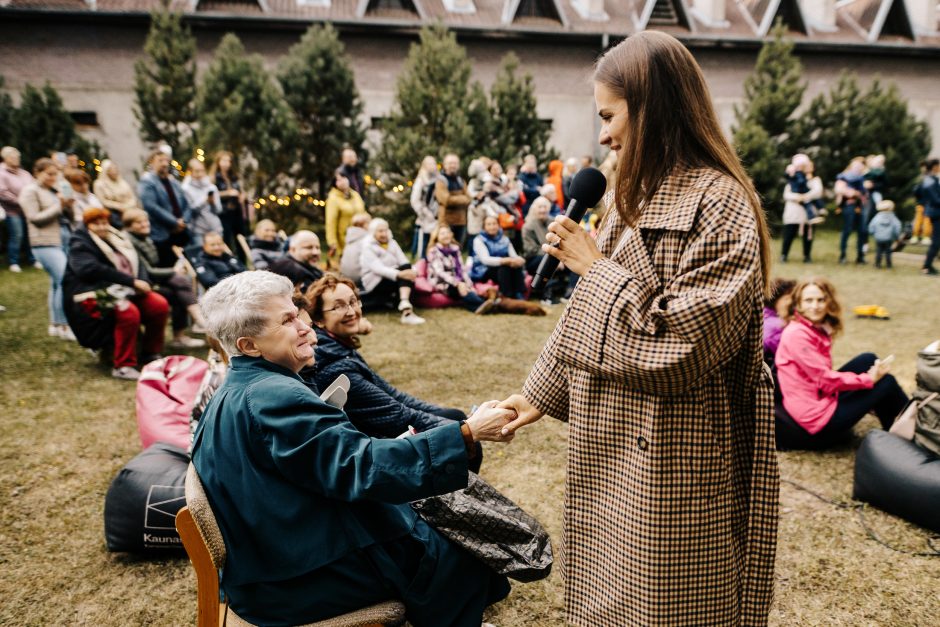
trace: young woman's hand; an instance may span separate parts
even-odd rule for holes
[[[582,276],[587,272],[595,261],[604,257],[598,249],[594,240],[578,223],[562,215],[558,215],[548,227],[549,233],[546,237],[546,244],[542,244],[542,251],[558,259],[569,269],[577,275]]]
[[[873,366],[869,369],[868,373],[871,377],[874,383],[876,383],[887,374],[890,372],[890,362],[886,362],[877,358]]]

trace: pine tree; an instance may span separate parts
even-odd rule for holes
[[[164,141],[173,149],[173,153],[179,161],[184,162],[193,151],[194,143],[193,125],[196,119],[196,40],[188,28],[182,24],[181,15],[164,10],[155,10],[151,15],[151,25],[144,47],[145,57],[135,62],[135,101],[134,114],[138,122],[141,139],[149,144]]]
[[[230,150],[236,157],[244,177],[259,195],[290,187],[292,182],[287,174],[297,153],[298,130],[293,112],[286,102],[279,86],[264,66],[262,57],[257,54],[248,55],[237,35],[230,33],[223,37],[203,78],[198,91],[197,108],[200,130],[200,140],[210,154],[217,150]]]
[[[861,136],[868,139],[870,154],[884,154],[886,175],[885,197],[893,199],[900,206],[905,202],[913,209],[911,190],[920,173],[919,162],[928,157],[931,149],[931,131],[927,122],[916,118],[909,110],[907,102],[902,98],[896,86],[892,84],[886,88],[876,79],[861,100],[862,122],[858,130]]]
[[[735,122],[732,128],[733,140],[743,164],[747,169],[763,199],[765,208],[777,215],[782,211],[782,195],[784,171],[792,148],[793,126],[793,114],[800,104],[807,84],[802,81],[802,64],[793,54],[794,43],[786,38],[786,29],[779,20],[771,32],[773,38],[764,44],[759,52],[754,71],[744,82],[746,103],[741,107],[735,107]]]
[[[390,174],[411,177],[425,155],[441,156],[449,152],[455,152],[462,157],[465,166],[477,143],[477,131],[471,126],[465,105],[468,101],[471,67],[464,48],[457,43],[455,35],[440,24],[422,27],[419,42],[411,45],[403,70],[397,80],[395,106],[383,125],[383,136],[378,161],[383,171]]]
[[[320,196],[325,196],[334,170],[339,164],[341,151],[345,145],[359,150],[365,139],[365,130],[359,119],[362,113],[362,106],[345,49],[333,27],[328,24],[324,26],[311,26],[298,43],[292,46],[280,63],[278,78],[286,101],[296,116],[299,129],[299,155],[296,182],[299,187],[316,188]]]
[[[519,58],[512,51],[503,57],[495,80],[489,92],[492,106],[492,126],[489,136],[493,138],[487,154],[505,164],[520,161],[525,154],[533,153],[541,164],[546,163],[558,155],[548,145],[551,130],[539,120],[536,111],[537,104],[533,79],[529,73],[518,76]]]
[[[58,92],[47,83],[40,90],[28,83],[21,93],[20,107],[13,112],[13,127],[16,131],[14,145],[22,152],[22,164],[29,170],[37,159],[48,156],[52,151],[76,150],[79,138],[74,126],[74,121],[66,109]]]
[[[844,72],[828,93],[817,96],[798,120],[795,129],[795,134],[799,139],[798,149],[813,158],[817,173],[827,185],[831,185],[835,178],[856,157],[882,153],[886,158],[886,183],[885,196],[900,204],[907,200],[912,186],[919,173],[918,162],[928,155],[931,147],[929,126],[911,114],[894,84],[884,88],[880,81],[874,81],[867,91],[863,92],[854,74]]]
[[[11,96],[4,90],[5,82],[5,77],[0,74],[0,146],[11,145],[15,143],[16,137],[16,131],[14,126],[15,110]]]
[[[809,155],[814,162],[815,172],[826,185],[831,185],[836,175],[842,171],[853,157],[868,154],[867,140],[857,132],[862,120],[861,100],[862,93],[854,74],[843,72],[829,92],[816,96],[794,125],[794,150]]]

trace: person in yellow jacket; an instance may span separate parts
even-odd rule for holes
[[[332,266],[332,260],[341,258],[345,244],[346,230],[350,225],[354,216],[365,211],[365,205],[359,193],[351,188],[349,179],[337,170],[335,174],[334,184],[327,197],[326,204],[326,236],[328,247],[328,257]]]

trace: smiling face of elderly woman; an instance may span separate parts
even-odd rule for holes
[[[218,338],[223,347],[232,356],[260,357],[296,373],[313,362],[313,349],[316,344],[315,336],[310,326],[299,317],[299,310],[292,300],[293,286],[288,278],[263,271],[242,272],[225,279],[206,292],[200,302],[211,335]]]
[[[257,335],[240,337],[236,342],[242,355],[263,358],[297,373],[312,361],[314,355],[315,337],[310,326],[299,317],[299,311],[290,297],[282,296],[271,299],[264,307],[265,324],[262,332]]]

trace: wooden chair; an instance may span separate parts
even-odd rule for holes
[[[182,247],[178,246],[173,246],[172,249],[180,263],[182,263],[187,275],[189,275],[193,284],[193,293],[198,296],[200,293],[201,288],[196,271],[192,264],[186,256]]]
[[[185,486],[186,506],[179,511],[176,517],[176,527],[191,562],[196,572],[197,584],[197,627],[253,627],[228,608],[228,602],[220,594],[219,573],[225,565],[226,551],[222,535],[194,466],[190,464],[186,475]],[[405,612],[403,604],[392,600],[334,618],[300,627],[381,627],[403,623]]]
[[[248,270],[254,270],[255,268],[251,256],[251,250],[247,240],[241,233],[236,234],[236,239],[241,249],[245,256],[245,265]]]

